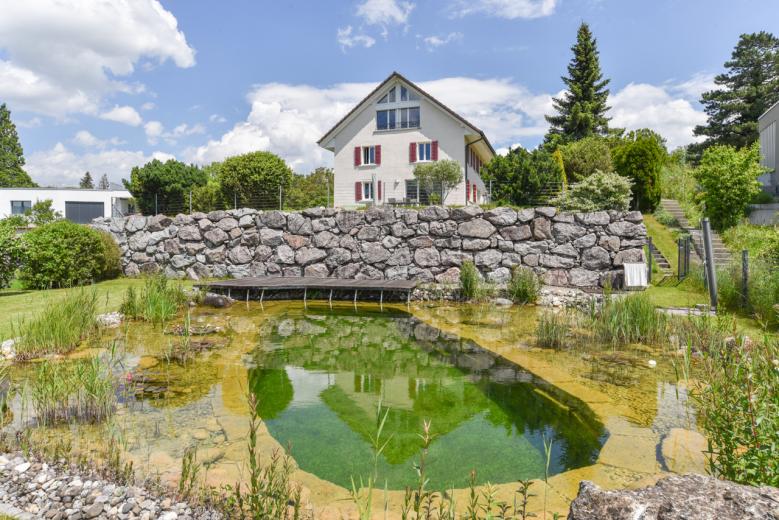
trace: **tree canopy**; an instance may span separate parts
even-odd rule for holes
[[[257,151],[225,159],[219,167],[217,177],[223,199],[229,203],[234,203],[239,206],[246,205],[260,209],[267,208],[278,208],[279,202],[279,187],[285,190],[290,186],[293,174],[283,159],[270,152],[262,151]]]
[[[521,147],[510,149],[507,154],[495,156],[489,163],[482,168],[481,175],[484,181],[492,184],[492,201],[500,204],[521,205],[533,204],[540,192],[551,187],[556,189],[563,181],[564,174],[560,162],[555,159],[554,155],[541,148],[529,151]]]
[[[0,107],[0,187],[35,187],[37,186],[23,169],[25,162],[22,146],[21,146],[15,126],[10,117],[10,112],[4,102]]]
[[[443,160],[427,163],[422,163],[415,166],[413,173],[418,182],[430,195],[430,203],[437,203],[446,202],[448,195],[463,181],[463,173],[459,162],[452,160]]]
[[[83,189],[94,189],[94,184],[93,180],[89,171],[86,171],[84,175],[81,179],[79,183],[79,187]]]
[[[609,172],[613,171],[612,157],[609,145],[606,139],[593,135],[564,145],[559,148],[562,156],[566,176],[570,182],[578,182],[591,175],[596,171]]]
[[[110,189],[110,183],[108,179],[107,174],[104,173],[101,177],[98,183],[97,188],[101,190],[106,190]]]
[[[573,56],[567,68],[568,75],[561,78],[568,89],[561,98],[553,98],[554,107],[557,114],[545,117],[551,126],[546,138],[546,142],[567,142],[584,138],[593,135],[605,135],[608,131],[608,118],[606,114],[610,107],[606,104],[610,92],[606,87],[610,80],[604,79],[600,68],[597,42],[586,23],[582,23],[578,30],[576,43],[572,47]]]
[[[703,143],[692,146],[692,150],[699,153],[703,149],[716,144],[729,145],[739,148],[750,145],[758,139],[757,121],[759,116],[779,100],[779,39],[770,33],[763,31],[758,33],[742,34],[731,55],[731,59],[725,62],[726,72],[716,76],[714,80],[717,88],[703,94],[701,102],[708,117],[706,125],[695,126],[694,135],[707,137]]]
[[[333,202],[333,190],[334,174],[331,168],[318,167],[308,175],[294,174],[292,180],[291,184],[284,196],[284,206],[290,208],[295,208],[300,209],[314,207],[327,206]]]
[[[618,146],[613,151],[613,160],[615,169],[617,173],[633,181],[633,206],[642,211],[654,211],[661,199],[660,173],[667,160],[667,151],[664,144],[664,140],[659,134],[647,129],[643,129],[629,132]]]
[[[195,187],[204,185],[207,180],[206,174],[201,169],[194,165],[188,165],[172,159],[164,162],[155,159],[141,167],[134,167],[131,172],[130,180],[123,180],[125,187],[133,196],[140,211],[144,214],[167,213],[171,214],[188,210],[189,191]]]

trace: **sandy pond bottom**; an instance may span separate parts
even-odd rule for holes
[[[423,420],[431,421],[434,438],[429,451],[428,472],[432,489],[455,489],[455,500],[463,505],[469,473],[475,469],[478,483],[498,484],[499,499],[510,500],[518,479],[534,479],[532,509],[541,511],[545,494],[548,511],[565,514],[582,478],[607,488],[649,485],[665,471],[703,472],[702,438],[695,430],[695,418],[684,389],[676,386],[671,365],[660,353],[644,348],[553,351],[532,347],[536,309],[452,304],[399,308],[362,305],[357,309],[291,302],[272,302],[263,309],[252,303],[221,310],[202,308],[192,310],[192,325],[220,327],[222,332],[192,339],[212,344],[185,365],[168,361],[166,353],[180,338],[141,323],[108,332],[102,343],[116,340],[122,354],[119,376],[127,382],[119,392],[120,407],[108,425],[39,428],[35,435],[71,438],[76,447],[87,450],[114,435],[141,472],[176,482],[185,450],[196,445],[204,477],[211,485],[232,484],[246,476],[246,443],[249,421],[247,394],[257,395],[262,423],[258,441],[266,458],[279,446],[289,446],[298,467],[293,479],[301,483],[319,518],[353,517],[347,490],[352,479],[367,476],[371,467],[370,437],[374,434],[377,403],[390,409],[384,434],[388,442],[379,465],[379,481],[386,489],[391,511],[399,511],[404,487],[415,483],[414,461],[418,458]],[[17,397],[14,424],[17,428],[34,420]],[[547,489],[542,480],[545,466],[544,440],[553,442]],[[28,378],[30,370],[18,370],[14,378]],[[657,359],[658,366],[650,369],[648,359]],[[375,502],[383,502],[383,488]]]

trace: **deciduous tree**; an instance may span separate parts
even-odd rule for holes
[[[541,148],[531,151],[519,147],[509,150],[508,154],[495,156],[489,163],[482,168],[481,175],[483,180],[487,183],[492,180],[492,201],[500,204],[523,205],[532,204],[541,192],[551,189],[556,189],[565,183],[565,176],[558,153],[558,158]]]
[[[258,151],[228,158],[223,161],[219,168],[217,177],[224,200],[241,206],[247,205],[258,209],[269,208],[277,208],[279,204],[279,188],[286,190],[290,185],[293,173],[283,159],[270,152]]]
[[[164,162],[155,159],[141,167],[134,167],[131,172],[131,177],[129,181],[123,180],[124,185],[133,196],[140,211],[144,214],[166,213],[173,214],[188,210],[188,203],[189,191],[195,187],[204,185],[207,180],[207,176],[201,169],[194,165],[188,165],[172,159]]]
[[[418,164],[414,169],[413,173],[419,184],[431,195],[431,202],[445,202],[448,196],[463,180],[463,173],[459,162],[452,160],[441,160],[433,162]]]

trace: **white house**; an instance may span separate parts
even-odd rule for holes
[[[133,212],[131,201],[131,195],[127,190],[118,189],[100,190],[96,189],[58,188],[0,188],[0,219],[12,215],[22,215],[38,201],[51,200],[53,209],[61,213],[65,218],[78,223],[90,223],[94,218],[101,217],[122,216]]]
[[[779,107],[779,102],[777,102],[758,118],[758,127],[760,138],[761,160],[761,164],[769,170],[769,171],[759,178],[765,190],[772,195],[779,195],[779,164],[777,164],[777,150],[779,150]]]
[[[318,141],[319,146],[334,152],[334,201],[336,208],[369,204],[429,202],[431,196],[414,181],[413,170],[416,165],[424,162],[451,159],[461,163],[464,181],[446,197],[445,204],[460,205],[485,202],[487,194],[479,170],[495,155],[495,151],[482,131],[397,72],[394,72],[354,108]]]

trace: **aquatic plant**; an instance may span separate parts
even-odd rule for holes
[[[146,279],[143,290],[140,294],[136,295],[135,291],[131,286],[127,289],[119,311],[134,319],[140,319],[157,324],[161,324],[171,319],[187,302],[186,296],[180,284],[175,284],[169,281],[162,273]]]
[[[460,277],[461,295],[464,300],[472,300],[476,298],[479,292],[480,280],[480,275],[474,263],[470,261],[464,261],[460,269]]]
[[[360,520],[371,520],[372,516],[373,494],[373,490],[378,480],[378,466],[381,456],[391,439],[383,440],[382,435],[389,413],[389,408],[385,409],[382,415],[382,402],[380,398],[377,405],[376,420],[376,426],[375,433],[370,436],[373,458],[373,464],[372,471],[364,482],[362,476],[358,477],[361,485],[357,486],[353,476],[351,479],[351,487],[349,491],[352,500],[358,508]]]
[[[93,289],[70,289],[62,299],[50,301],[40,314],[29,320],[21,320],[12,326],[14,336],[19,338],[14,345],[17,360],[26,360],[52,353],[61,354],[71,351],[97,329],[96,317],[97,311],[97,292]]]
[[[196,447],[190,447],[185,450],[182,460],[182,468],[181,475],[178,486],[178,495],[185,499],[189,497],[195,488],[200,469],[200,465],[196,462]]]
[[[761,341],[753,341],[741,335],[734,342],[703,352],[699,376],[695,380],[692,394],[698,407],[701,423],[708,440],[708,461],[710,471],[716,476],[743,484],[779,486],[779,342],[774,338],[767,336]]]
[[[619,298],[604,298],[604,303],[600,308],[591,324],[593,330],[598,341],[616,346],[625,345],[632,343],[659,344],[667,340],[667,316],[657,311],[649,298],[644,293],[638,293]]]
[[[539,278],[531,269],[520,266],[516,266],[512,269],[512,273],[506,289],[508,296],[513,302],[521,304],[533,304],[537,302],[540,294],[541,284]]]
[[[536,338],[538,346],[546,348],[550,348],[559,349],[567,346],[572,335],[573,329],[573,317],[566,311],[559,312],[549,311],[545,311],[539,314],[536,331]]]
[[[115,393],[115,381],[109,365],[97,357],[70,362],[54,362],[47,360],[41,363],[31,383],[31,392],[32,402],[39,422],[45,425],[74,421],[81,422],[100,422],[113,414],[116,402]]]

